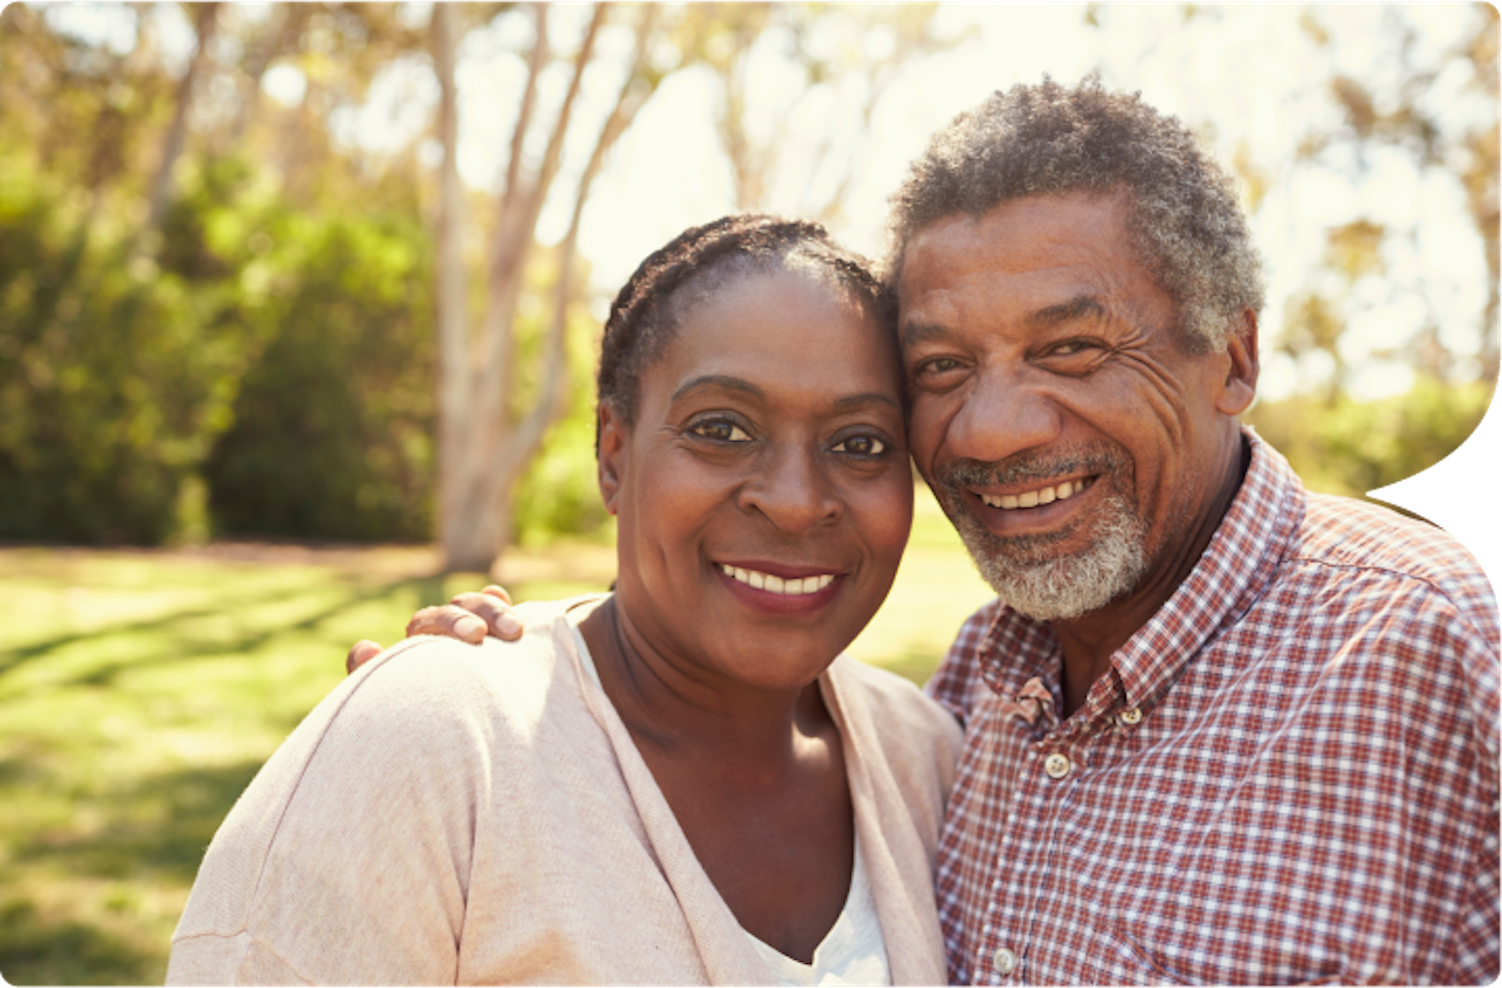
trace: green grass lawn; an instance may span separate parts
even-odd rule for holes
[[[230,545],[180,553],[0,548],[0,975],[13,984],[143,984],[163,981],[170,937],[205,848],[230,806],[274,748],[343,675],[343,655],[362,636],[392,643],[413,610],[480,584],[480,576],[434,577],[431,549],[382,547],[363,550],[262,549]],[[988,596],[953,533],[924,491],[910,549],[888,603],[851,652],[921,682],[940,657],[961,620]],[[613,550],[595,545],[509,553],[501,571],[518,598],[539,599],[605,588],[614,570]]]

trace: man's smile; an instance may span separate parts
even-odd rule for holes
[[[1093,483],[1096,477],[1090,476],[1073,481],[1067,480],[1057,484],[1026,491],[1018,494],[989,494],[977,491],[977,495],[986,506],[1005,510],[1026,509],[1050,504],[1057,500],[1065,500],[1083,491]]]

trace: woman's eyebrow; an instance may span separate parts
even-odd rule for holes
[[[704,390],[726,390],[740,393],[761,400],[766,400],[766,393],[756,385],[743,379],[727,375],[704,375],[692,379],[684,383],[673,393],[671,401],[676,402],[687,395]]]
[[[901,409],[898,401],[888,394],[877,392],[869,392],[844,396],[836,400],[834,404],[837,409],[857,408],[881,404],[887,405],[895,409]]]

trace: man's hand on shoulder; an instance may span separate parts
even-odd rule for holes
[[[522,635],[523,624],[512,610],[510,596],[504,588],[490,584],[483,591],[458,594],[446,605],[423,608],[416,613],[406,626],[405,636],[436,635],[458,639],[473,644],[478,644],[488,635],[505,640],[516,640]],[[346,673],[352,673],[382,652],[385,646],[370,640],[361,640],[352,646],[346,657]]]

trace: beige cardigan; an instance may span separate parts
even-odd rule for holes
[[[330,693],[268,761],[228,816],[211,843],[173,940],[168,983],[768,983],[773,979],[703,870],[618,715],[580,663],[563,603],[523,606],[528,631],[521,642],[469,645],[443,638],[410,638],[387,651]],[[819,679],[823,696],[842,733],[856,820],[895,982],[941,983],[946,969],[932,892],[936,843],[962,734],[953,719],[904,680],[843,656]]]

